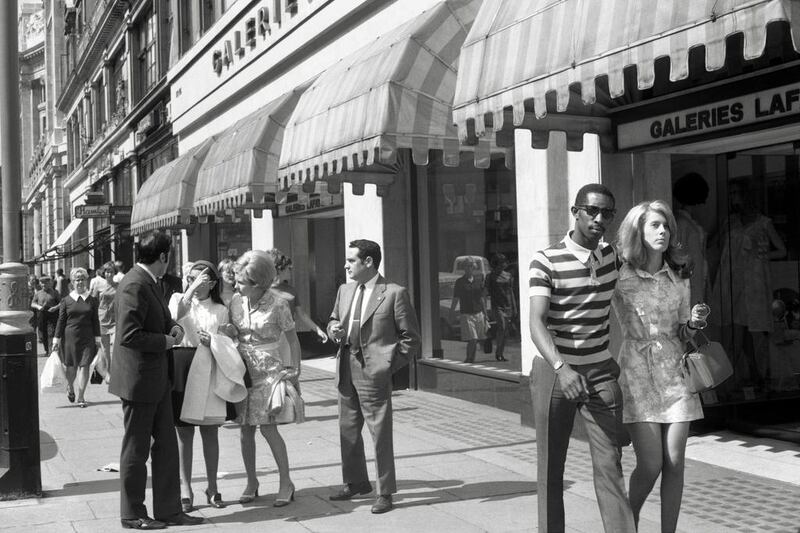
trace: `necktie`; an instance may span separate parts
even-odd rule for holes
[[[358,286],[358,293],[356,300],[355,310],[350,318],[350,330],[348,338],[348,342],[350,346],[350,352],[355,353],[360,352],[361,337],[360,332],[361,326],[360,322],[361,318],[363,298],[365,290],[365,286],[363,284]]]

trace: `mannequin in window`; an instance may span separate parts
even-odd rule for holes
[[[730,313],[723,313],[723,326],[733,326],[733,345],[728,348],[733,360],[736,373],[752,385],[762,386],[769,373],[768,336],[773,330],[772,292],[769,261],[786,257],[785,244],[775,229],[770,218],[760,213],[755,203],[759,193],[749,186],[748,181],[738,179],[729,181],[729,216],[721,231],[722,254],[713,289],[714,301],[721,301],[723,294],[727,300],[722,303],[730,306]],[[747,369],[735,367],[745,361]]]

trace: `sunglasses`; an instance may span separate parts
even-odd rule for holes
[[[590,205],[575,205],[574,208],[585,211],[589,217],[594,218],[600,213],[604,219],[612,219],[616,214],[616,209],[612,208],[601,208],[596,206]]]

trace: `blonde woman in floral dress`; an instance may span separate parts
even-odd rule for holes
[[[619,381],[623,396],[623,420],[630,434],[636,454],[637,463],[630,480],[629,497],[637,525],[640,511],[656,480],[661,474],[661,532],[675,532],[682,498],[685,450],[690,421],[703,418],[699,396],[690,392],[684,382],[680,366],[685,342],[703,328],[709,309],[704,303],[690,308],[690,267],[678,244],[675,218],[665,202],[658,200],[638,204],[629,211],[619,229],[617,245],[622,264],[612,305],[620,322],[624,338],[618,360],[621,370]]]
[[[280,482],[278,494],[273,504],[277,507],[288,505],[294,498],[295,487],[290,478],[288,455],[285,443],[278,431],[276,419],[268,412],[269,393],[272,389],[270,385],[284,371],[288,380],[299,375],[301,354],[292,314],[287,303],[269,290],[276,275],[276,270],[270,258],[263,251],[248,251],[236,262],[235,275],[237,292],[232,297],[230,308],[231,324],[236,327],[240,353],[245,361],[251,382],[248,386],[248,397],[239,407],[239,417],[241,424],[241,447],[247,478],[247,486],[239,501],[246,504],[258,497],[259,482],[256,473],[255,446],[255,432],[258,427],[270,447],[279,472]],[[285,362],[281,360],[278,348],[281,332],[285,335],[290,347],[291,361]]]

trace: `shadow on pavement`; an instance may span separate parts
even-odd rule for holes
[[[478,500],[485,502],[508,500],[536,493],[536,482],[508,481],[465,483],[461,480],[407,480],[400,483],[402,493],[393,495],[396,509],[460,501]],[[374,503],[375,493],[348,501],[328,502],[327,495],[336,491],[341,485],[296,491],[297,502],[279,512],[290,512],[291,516],[279,515],[273,519],[284,521],[298,521],[339,514],[347,514],[365,506],[370,506]],[[272,499],[263,497],[237,511],[214,517],[208,519],[210,523],[220,524],[229,523],[251,523],[264,520],[264,511],[272,505]],[[319,513],[315,511],[307,505],[316,498],[321,498]],[[565,489],[569,488],[570,483],[565,482]]]
[[[120,483],[119,474],[115,473],[110,473],[114,476],[109,479],[85,481],[70,483],[65,484],[61,489],[55,490],[48,490],[43,493],[43,498],[52,498],[82,495],[91,495],[101,493],[118,493],[120,489]],[[148,487],[151,485],[148,479]]]
[[[53,437],[45,431],[40,430],[39,434],[40,452],[40,461],[42,462],[54,458],[58,453],[58,446]]]

